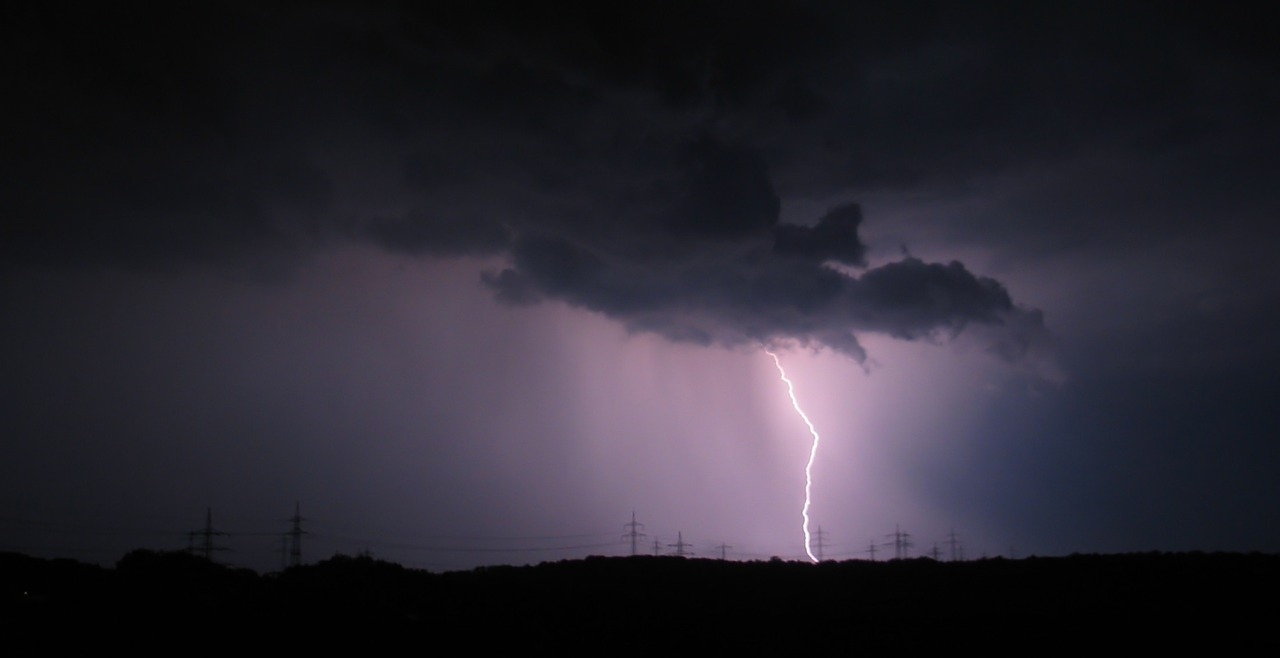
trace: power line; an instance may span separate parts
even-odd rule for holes
[[[384,542],[320,533],[306,533],[318,539],[325,539],[368,546],[376,546],[386,549],[468,553],[539,552],[609,547],[617,545],[616,541],[601,543],[536,547],[532,546],[495,547],[426,545]]]

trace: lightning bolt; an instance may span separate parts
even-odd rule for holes
[[[812,469],[820,441],[820,437],[813,424],[801,408],[795,395],[793,383],[787,376],[777,355],[766,348],[765,353],[772,357],[781,379],[787,386],[789,396],[794,409],[806,424],[813,438],[808,460],[805,469],[805,498],[801,513],[803,518],[802,527],[804,538],[805,551],[811,561],[815,563],[819,561],[811,549],[811,537],[809,529],[810,518],[808,513],[811,505]]]

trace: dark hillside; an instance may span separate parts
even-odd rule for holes
[[[0,556],[0,579],[4,584],[4,615],[19,636],[40,634],[55,644],[126,636],[162,647],[156,628],[211,642],[266,641],[279,645],[324,647],[329,641],[355,638],[376,645],[409,639],[432,644],[461,641],[468,647],[555,647],[578,654],[631,648],[638,651],[807,652],[817,649],[847,653],[971,647],[1008,653],[1105,646],[1144,649],[1176,647],[1192,641],[1257,649],[1277,645],[1272,628],[1279,607],[1273,594],[1280,585],[1280,556],[1256,554],[1164,554],[1096,555],[941,563],[926,559],[888,562],[734,562],[673,558],[592,558],[522,567],[491,567],[439,575],[365,557],[340,557],[266,576],[223,567],[183,554],[134,551],[113,570],[9,554]],[[68,627],[93,632],[72,635],[57,632]]]

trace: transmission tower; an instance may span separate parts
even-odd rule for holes
[[[949,555],[951,561],[958,561],[960,554],[958,536],[953,527],[948,535]]]
[[[869,555],[871,561],[875,561],[878,547],[874,539],[869,542],[869,546],[867,552]]]
[[[721,561],[726,560],[726,549],[734,547],[723,543],[716,547],[720,552],[720,557]]]
[[[192,531],[189,535],[190,548],[196,553],[202,555],[204,558],[212,561],[212,556],[215,551],[223,551],[228,549],[221,546],[215,546],[213,537],[218,536],[225,536],[229,533],[215,530],[212,523],[211,508],[207,508],[206,513],[206,523],[203,530]],[[195,537],[200,537],[202,540],[199,546],[195,546],[193,541]]]
[[[895,555],[895,559],[904,559],[910,556],[910,549],[913,544],[910,539],[911,534],[901,531],[899,526],[895,525],[895,532],[886,536],[894,538],[892,542],[886,542],[886,546],[891,545],[894,547]]]
[[[657,537],[655,535],[652,546],[654,555],[657,556],[661,554],[662,545]]]
[[[824,557],[823,551],[825,543],[825,538],[827,534],[823,531],[821,526],[819,525],[816,531],[813,535],[816,540],[817,555],[816,555],[818,563],[819,562],[823,561]]]
[[[301,547],[301,543],[302,535],[309,534],[301,529],[301,524],[305,519],[300,514],[300,503],[295,502],[295,514],[289,520],[292,525],[291,529],[286,535],[289,541],[288,566],[300,566],[302,562]]]
[[[686,547],[692,547],[692,544],[684,542],[682,538],[682,532],[678,532],[678,539],[676,543],[667,545],[676,549],[675,554],[676,556],[685,557],[692,554],[685,552]]]
[[[644,524],[636,522],[634,509],[631,514],[631,522],[623,524],[628,531],[622,535],[623,539],[630,539],[630,554],[633,556],[637,555],[637,550],[638,540],[646,536],[644,532],[639,532],[639,529],[644,527]]]

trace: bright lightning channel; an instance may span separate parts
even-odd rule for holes
[[[801,408],[795,395],[793,383],[787,376],[777,355],[766,348],[765,353],[772,357],[781,379],[787,386],[789,396],[794,409],[806,424],[813,438],[808,460],[805,469],[805,498],[801,513],[803,519],[802,528],[804,536],[805,551],[811,561],[815,563],[819,561],[811,549],[811,535],[809,529],[810,518],[808,513],[811,505],[812,469],[820,441],[820,437],[813,424]]]

